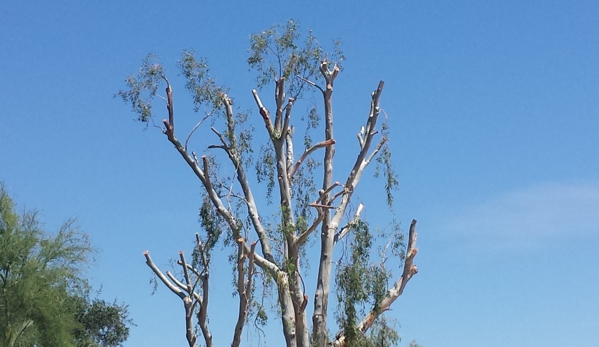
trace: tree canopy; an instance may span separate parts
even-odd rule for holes
[[[126,305],[106,302],[102,300],[90,297],[91,289],[84,275],[90,256],[93,251],[86,234],[80,232],[74,220],[64,223],[55,235],[44,231],[35,211],[25,211],[21,214],[16,213],[14,203],[1,183],[0,185],[0,338],[2,346],[13,347],[37,346],[41,347],[96,346],[117,347],[128,338],[130,323]]]
[[[185,88],[190,92],[196,114],[184,140],[178,138],[179,121],[175,124],[174,90],[165,68],[156,55],[148,55],[137,74],[126,78],[127,88],[117,94],[131,106],[139,121],[156,125],[154,102],[162,100],[166,106],[165,118],[160,128],[203,186],[199,215],[203,232],[196,234],[196,247],[189,258],[181,251],[178,258],[179,272],[162,271],[145,251],[146,262],[161,282],[182,300],[185,311],[186,335],[190,347],[198,346],[197,333],[201,335],[206,346],[212,347],[213,339],[209,322],[210,272],[214,262],[223,263],[222,258],[216,258],[215,246],[221,244],[228,248],[239,308],[231,339],[231,346],[239,346],[245,324],[251,320],[258,326],[267,323],[269,311],[279,317],[287,347],[330,346],[385,346],[398,342],[398,334],[383,314],[403,292],[407,283],[418,270],[413,263],[416,252],[416,220],[412,221],[406,243],[392,215],[393,195],[398,183],[392,164],[388,138],[387,115],[380,104],[385,82],[380,82],[370,97],[370,107],[361,126],[357,124],[356,158],[348,172],[333,172],[337,140],[334,135],[333,102],[334,83],[342,70],[343,55],[339,41],[332,41],[328,55],[310,30],[303,38],[296,21],[291,21],[250,36],[248,65],[256,72],[256,89],[251,91],[258,115],[240,109],[229,94],[229,89],[211,77],[207,59],[197,57],[192,50],[184,50],[178,64]],[[362,217],[363,206],[354,195],[365,170],[374,165],[373,175],[382,179],[382,188],[391,221],[391,227],[374,228]],[[311,292],[303,279],[310,260],[317,263],[316,288]],[[264,101],[260,93],[269,86],[274,89],[273,102]],[[336,292],[337,310],[329,312],[329,296]],[[338,333],[331,334],[331,317],[336,317],[339,327]],[[277,309],[269,310],[264,298],[274,300]],[[390,263],[400,267],[399,277],[392,273]],[[254,120],[262,124],[263,132],[257,132]],[[322,98],[320,107],[312,100]],[[348,143],[340,149],[352,148]],[[307,321],[311,312],[311,326]]]

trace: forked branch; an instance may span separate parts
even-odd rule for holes
[[[195,330],[193,322],[194,310],[195,306],[200,306],[200,311],[205,310],[208,302],[208,294],[207,281],[203,281],[203,292],[204,296],[202,297],[192,289],[195,287],[191,283],[191,279],[189,273],[189,267],[191,267],[185,260],[183,252],[180,252],[180,260],[177,262],[182,266],[186,283],[182,283],[173,275],[167,271],[165,276],[152,260],[148,251],[144,251],[144,255],[146,259],[146,263],[163,283],[182,300],[185,311],[186,335],[187,340],[190,347],[197,347]],[[198,319],[198,323],[201,327],[205,342],[207,347],[212,347],[212,336],[208,328],[207,321],[204,319]],[[195,268],[193,273],[199,273]]]
[[[162,272],[155,264],[152,260],[148,250],[143,253],[146,259],[146,263],[151,269],[158,278],[162,281],[165,286],[171,290],[171,291],[182,299],[186,296],[182,289],[173,284]]]
[[[254,253],[256,245],[256,241],[251,244],[249,255],[244,254],[244,248],[242,245],[246,242],[241,238],[236,241],[238,242],[237,279],[237,290],[239,297],[239,309],[237,322],[235,328],[233,340],[231,347],[238,347],[241,342],[241,336],[247,315],[249,302],[251,298],[252,280],[254,273]],[[248,260],[247,273],[246,273],[244,264],[246,257]]]

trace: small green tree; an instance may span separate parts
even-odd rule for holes
[[[128,321],[126,306],[106,303],[98,300],[89,301],[88,296],[90,288],[83,273],[92,249],[86,235],[80,232],[72,220],[63,224],[55,235],[49,235],[43,231],[34,211],[26,211],[21,215],[15,212],[14,204],[2,184],[0,184],[0,340],[3,346],[17,347],[34,346],[46,347],[83,346],[119,346],[128,336]],[[112,336],[117,333],[118,337],[104,338],[105,333]],[[89,324],[90,320],[101,320],[101,323]]]
[[[87,297],[72,297],[76,304],[75,315],[79,325],[74,334],[79,347],[117,347],[122,345],[129,336],[129,326],[134,324],[128,317],[128,306],[114,302],[112,303],[97,298],[91,299]]]
[[[178,262],[182,274],[163,273],[145,251],[146,262],[160,281],[184,301],[186,336],[190,347],[197,346],[196,323],[207,347],[213,346],[208,318],[210,271],[214,247],[221,240],[230,247],[239,307],[236,325],[232,332],[232,347],[239,346],[244,325],[250,317],[262,325],[268,320],[263,297],[274,297],[287,347],[372,345],[377,340],[380,346],[397,342],[398,336],[392,326],[386,323],[383,314],[402,293],[407,283],[418,270],[413,263],[416,252],[416,221],[411,222],[406,249],[396,223],[379,238],[373,235],[367,223],[361,220],[362,203],[351,203],[365,169],[372,164],[376,165],[375,175],[383,178],[383,190],[389,210],[393,202],[393,192],[398,183],[391,165],[391,153],[388,146],[388,130],[380,104],[384,83],[380,82],[370,97],[370,107],[364,124],[358,128],[357,155],[350,170],[335,181],[333,171],[336,140],[334,134],[333,107],[333,89],[344,58],[338,41],[333,42],[331,54],[327,54],[310,31],[302,40],[296,21],[290,21],[284,26],[276,26],[251,36],[248,63],[257,73],[257,89],[252,94],[262,125],[266,130],[262,141],[256,140],[251,115],[236,108],[227,88],[210,76],[206,59],[195,57],[194,51],[184,51],[178,66],[198,113],[184,142],[178,138],[175,123],[173,88],[163,66],[154,55],[148,55],[138,73],[127,78],[127,89],[117,93],[130,106],[140,122],[155,124],[153,104],[154,99],[163,99],[167,110],[162,131],[201,183],[204,190],[199,218],[206,234],[196,234],[196,246],[190,260],[181,251]],[[303,278],[311,248],[318,248],[317,255],[311,260],[317,262],[316,288],[310,297]],[[329,334],[329,296],[335,287],[340,306],[336,313],[340,331],[334,335]],[[207,141],[208,136],[191,137],[208,119],[215,144]],[[274,100],[270,106],[261,99],[259,90],[270,85],[274,88]],[[393,274],[387,264],[394,260],[403,270],[390,286]],[[308,92],[322,98],[322,109],[306,101]],[[333,254],[343,243],[350,245],[349,257]],[[293,116],[300,102],[306,107],[299,117]],[[379,260],[371,256],[375,246],[381,249]],[[319,150],[323,152],[322,160],[313,158]],[[308,300],[312,300],[310,329]],[[190,146],[204,148],[199,155]],[[164,96],[158,92],[161,85],[166,87]],[[264,199],[257,198],[257,192],[264,192]],[[335,260],[338,273],[333,275]]]

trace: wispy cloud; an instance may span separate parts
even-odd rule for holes
[[[529,248],[557,238],[579,237],[593,235],[599,235],[599,184],[547,184],[505,193],[498,196],[492,197],[478,205],[464,208],[458,211],[445,226],[450,229],[453,235],[462,238],[466,238],[481,245],[486,245],[495,248]]]

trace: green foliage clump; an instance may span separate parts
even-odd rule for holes
[[[110,303],[100,299],[94,299],[90,300],[82,297],[72,297],[76,304],[76,317],[79,325],[74,334],[80,347],[114,347],[121,346],[129,335],[129,325],[133,324],[131,320],[127,318],[128,314],[128,308],[125,304]]]
[[[50,235],[43,231],[36,212],[27,211],[20,215],[16,213],[14,204],[2,184],[0,184],[0,342],[2,346],[13,347],[37,346],[42,347],[97,346],[120,346],[128,336],[128,325],[132,323],[127,318],[127,307],[123,305],[108,304],[100,300],[89,301],[90,288],[83,274],[93,250],[86,235],[80,232],[73,221],[63,224],[55,235]]]
[[[138,120],[147,124],[151,119],[152,115],[152,100],[156,95],[161,81],[164,77],[164,71],[162,65],[158,63],[158,57],[153,54],[148,54],[144,60],[137,76],[129,75],[125,81],[129,89],[125,91],[123,90],[119,91],[117,95],[126,103],[131,103],[132,109],[138,116]]]

